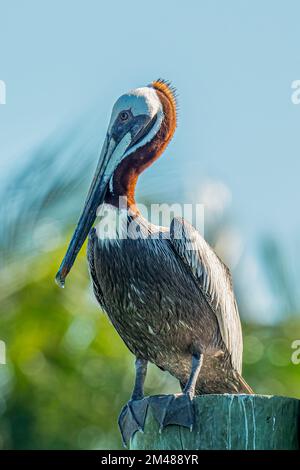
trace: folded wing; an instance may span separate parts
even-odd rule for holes
[[[216,315],[222,338],[231,356],[232,364],[235,370],[240,373],[242,368],[242,354],[243,346],[240,319],[236,302],[233,290],[232,281],[230,272],[226,265],[222,262],[196,229],[184,219],[175,217],[172,222],[170,229],[170,236],[171,242],[175,251],[190,269],[198,283],[201,291],[206,298],[214,314]]]

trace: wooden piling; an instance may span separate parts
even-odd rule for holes
[[[173,425],[167,426],[160,434],[158,423],[154,418],[150,408],[148,408],[144,433],[138,432],[131,438],[130,449],[159,450],[206,450],[210,449],[235,450],[241,449],[245,450],[274,449],[299,449],[300,417],[300,400],[286,397],[276,396],[248,395],[206,395],[195,397],[194,401],[195,409],[195,422],[192,432],[188,429],[180,426]]]

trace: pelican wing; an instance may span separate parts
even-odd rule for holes
[[[196,279],[203,294],[206,298],[212,310],[216,315],[222,338],[231,356],[232,366],[241,374],[242,362],[242,349],[243,347],[241,325],[237,306],[233,290],[231,275],[229,270],[226,265],[222,262],[200,234],[193,226],[183,219],[177,217],[172,220],[170,231],[170,236],[171,242],[176,252],[190,269]]]

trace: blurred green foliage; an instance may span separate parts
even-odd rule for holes
[[[0,366],[0,448],[25,449],[57,449],[121,448],[121,443],[117,425],[117,417],[122,406],[129,398],[134,377],[133,358],[93,299],[87,272],[84,250],[69,277],[64,291],[54,284],[54,275],[63,253],[62,249],[41,254],[37,259],[25,263],[20,274],[18,265],[5,275],[1,283],[1,296],[0,335],[7,345],[7,365]],[[300,397],[299,378],[299,367],[291,363],[291,342],[300,335],[298,322],[291,317],[289,321],[273,326],[244,325],[245,352],[244,357],[244,376],[257,393],[278,394]],[[147,394],[180,390],[171,376],[152,367],[147,380]],[[12,279],[22,276],[22,282],[14,285]]]
[[[3,279],[1,293],[0,337],[7,344],[7,364],[0,367],[0,448],[28,449],[121,448],[121,443],[117,427],[117,418],[121,408],[129,398],[134,378],[134,359],[97,305],[91,291],[85,258],[82,254],[68,280],[66,288],[61,291],[54,282],[54,275],[63,253],[61,249],[44,255],[22,267],[22,283],[13,288],[11,281],[15,273],[4,272],[8,280]],[[147,380],[147,392],[152,393],[178,389],[172,382],[168,388],[166,374],[156,371],[152,367]],[[9,293],[5,287],[9,282],[10,286]]]

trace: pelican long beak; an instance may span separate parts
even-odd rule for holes
[[[64,258],[56,275],[55,280],[60,287],[64,287],[65,279],[72,267],[74,262],[96,218],[97,209],[104,199],[109,181],[113,173],[116,166],[124,154],[130,143],[130,134],[126,134],[118,144],[114,138],[107,135],[101,153],[94,177],[91,184],[85,203],[84,207],[73,235]]]

